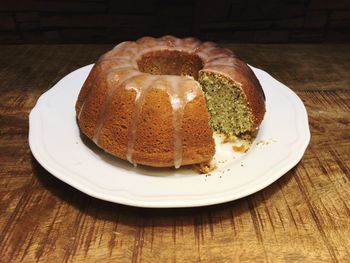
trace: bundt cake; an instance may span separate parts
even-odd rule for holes
[[[228,135],[237,135],[253,133],[257,130],[264,117],[265,109],[265,99],[263,91],[258,80],[250,68],[235,56],[231,50],[221,48],[211,42],[201,42],[193,38],[178,39],[172,36],[165,36],[160,38],[144,37],[134,42],[123,42],[100,57],[88,76],[81,90],[76,103],[77,122],[82,133],[95,142],[100,147],[111,154],[134,164],[140,164],[157,167],[169,167],[200,163],[210,160],[215,153],[215,145],[212,132]]]

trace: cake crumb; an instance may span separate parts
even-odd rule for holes
[[[243,140],[251,141],[251,142],[255,139],[257,135],[257,131],[253,132],[250,132],[244,133],[240,135],[240,138]]]
[[[221,161],[216,162],[219,164],[226,164],[224,163],[228,162],[228,160],[223,160]]]
[[[236,152],[244,153],[248,151],[250,147],[251,146],[243,144],[239,146],[232,146],[232,149]]]
[[[237,141],[237,137],[235,135],[231,134],[226,134],[222,135],[223,137],[222,141],[223,145],[225,143],[230,143],[228,142],[232,143]]]
[[[210,174],[208,173],[216,169],[217,168],[216,164],[209,162],[204,162],[202,163],[193,165],[193,167],[198,173],[203,174]]]
[[[272,139],[264,140],[262,139],[258,141],[257,144],[258,145],[268,145],[274,142],[276,142],[276,141]]]

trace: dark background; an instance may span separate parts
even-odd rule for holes
[[[23,43],[114,43],[125,40],[133,40],[145,35],[158,36],[169,34],[181,37],[186,36],[195,36],[203,40],[241,42],[272,43],[301,42],[350,42],[350,0],[272,0],[268,1],[250,0],[243,0],[169,1],[150,0],[144,1],[129,0],[119,1],[103,0],[37,1],[33,0],[23,1],[0,1],[0,44]]]

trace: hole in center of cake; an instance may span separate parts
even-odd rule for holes
[[[154,75],[184,75],[191,76],[197,80],[198,78],[198,73],[203,67],[203,63],[199,56],[194,54],[186,53],[188,52],[176,51],[163,50],[157,51],[149,52],[143,55],[138,61],[138,67],[141,72],[148,73]]]

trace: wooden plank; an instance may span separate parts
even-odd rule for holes
[[[246,198],[210,207],[183,209],[141,209],[106,202],[87,196],[52,176],[37,163],[31,154],[27,140],[28,132],[28,114],[41,94],[66,74],[77,68],[93,62],[99,55],[112,46],[104,45],[47,45],[0,46],[0,248],[1,262],[94,262],[98,261],[131,262],[316,262],[350,262],[350,130],[349,119],[350,100],[349,47],[342,45],[256,45],[226,44],[250,63],[264,69],[297,92],[307,108],[312,136],[310,144],[299,164],[272,185]]]

